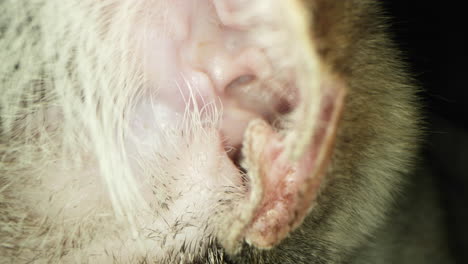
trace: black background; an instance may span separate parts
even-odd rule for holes
[[[391,32],[398,45],[405,53],[405,59],[409,64],[414,77],[422,89],[421,96],[423,102],[426,122],[426,142],[423,149],[423,161],[437,177],[438,188],[441,192],[441,201],[447,212],[446,220],[450,246],[454,253],[458,263],[468,263],[468,121],[468,95],[467,82],[468,74],[466,65],[468,57],[467,26],[468,13],[463,5],[463,1],[454,2],[450,1],[397,1],[387,0],[383,2],[386,13],[390,16],[391,26]]]

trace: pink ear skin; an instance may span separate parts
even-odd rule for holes
[[[187,17],[186,21],[180,22],[165,42],[151,37],[147,49],[154,53],[148,56],[148,71],[163,73],[154,77],[154,87],[163,87],[158,92],[158,99],[176,112],[182,113],[188,104],[186,98],[193,100],[191,107],[200,110],[210,102],[220,106],[222,116],[219,128],[220,139],[229,156],[236,166],[240,161],[247,172],[247,192],[243,198],[236,201],[234,207],[215,229],[221,244],[228,252],[235,252],[243,239],[258,248],[270,248],[278,244],[295,228],[301,223],[315,200],[333,148],[334,137],[342,108],[345,91],[343,83],[326,71],[316,55],[313,45],[307,37],[307,24],[303,15],[298,1],[284,2],[234,0],[212,1],[210,5],[186,5],[182,2],[183,9],[173,9],[173,17]],[[293,145],[306,145],[293,160],[288,153]],[[277,128],[273,123],[280,119],[287,115],[289,129]],[[162,59],[176,62],[174,64],[161,66],[158,62]],[[312,108],[319,111],[318,118],[310,113]],[[301,134],[301,139],[294,141],[297,133]],[[304,122],[313,119],[317,122]],[[166,49],[157,49],[158,45]]]
[[[240,228],[235,230],[231,239],[236,240],[243,238],[250,244],[259,248],[270,248],[278,244],[293,230],[300,225],[311,208],[316,197],[332,153],[336,131],[343,107],[345,95],[345,84],[320,66],[317,70],[321,69],[320,98],[313,98],[313,102],[306,98],[299,98],[307,87],[289,87],[285,84],[301,83],[293,79],[301,73],[293,73],[288,76],[293,80],[284,80],[279,84],[286,93],[296,92],[294,99],[286,102],[287,106],[298,109],[298,104],[320,104],[319,116],[310,139],[306,142],[307,146],[299,158],[293,160],[285,154],[291,142],[286,140],[289,130],[275,131],[268,122],[269,116],[281,112],[278,108],[281,103],[281,96],[272,95],[265,101],[259,100],[254,96],[263,93],[276,93],[268,85],[268,79],[272,79],[275,65],[262,49],[249,47],[242,50],[234,57],[228,58],[228,54],[223,51],[217,56],[204,61],[202,68],[210,77],[217,93],[223,104],[223,122],[220,131],[226,144],[238,148],[242,145],[242,164],[247,171],[250,182],[250,197],[241,218]],[[267,15],[258,14],[250,16],[248,10],[254,3],[250,1],[228,1],[213,1],[220,23],[228,30],[243,32],[263,23],[269,23]],[[234,241],[229,241],[223,245],[230,251]],[[296,119],[293,124],[302,129],[301,120]],[[301,118],[312,118],[306,112]],[[221,49],[209,48],[211,52]],[[258,9],[264,12],[268,9]]]
[[[340,81],[334,80],[324,88],[324,94],[320,101],[321,105],[320,120],[314,134],[307,149],[297,161],[293,161],[283,154],[286,147],[284,137],[277,133],[265,122],[258,121],[250,123],[246,133],[246,137],[243,152],[258,153],[254,155],[244,155],[251,160],[246,161],[250,178],[259,177],[262,183],[263,193],[260,204],[255,211],[253,219],[245,234],[247,242],[259,248],[270,248],[281,242],[292,230],[300,225],[307,214],[312,207],[328,164],[333,148],[336,131],[343,107],[343,102],[345,95],[344,85]]]

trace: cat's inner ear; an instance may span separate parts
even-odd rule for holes
[[[332,149],[336,129],[342,107],[345,89],[338,76],[334,76],[323,63],[318,55],[310,29],[312,19],[298,1],[269,1],[265,0],[243,1],[181,1],[168,7],[167,15],[151,21],[160,31],[150,36],[141,33],[144,55],[145,73],[153,87],[159,87],[158,100],[165,102],[173,111],[182,112],[189,108],[200,112],[209,104],[215,104],[222,110],[219,131],[227,156],[240,170],[245,172],[248,192],[230,230],[219,236],[220,243],[229,251],[234,250],[243,238],[257,247],[268,248],[279,243],[289,232],[300,224],[313,203]]]

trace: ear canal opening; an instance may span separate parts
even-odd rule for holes
[[[242,75],[236,78],[232,81],[226,86],[226,91],[228,91],[235,88],[243,85],[247,85],[257,80],[257,77],[251,74],[244,74],[246,75]]]

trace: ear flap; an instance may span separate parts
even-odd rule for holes
[[[282,114],[286,124],[279,128],[270,122],[264,115],[249,122],[245,130],[242,143],[242,165],[247,172],[249,190],[248,197],[240,207],[237,218],[230,225],[229,232],[219,236],[222,246],[230,252],[234,252],[242,239],[259,248],[270,248],[278,244],[293,230],[300,225],[311,208],[317,195],[331,155],[335,136],[342,110],[346,91],[345,85],[339,77],[333,75],[318,55],[317,47],[310,32],[310,16],[300,1],[278,1],[257,0],[253,1],[214,1],[215,9],[223,26],[244,32],[248,44],[266,55],[271,75],[256,75],[255,82],[263,83],[259,88],[249,89],[239,101],[246,100],[254,94],[266,94],[271,105],[282,100],[277,100],[278,94],[284,99],[289,109],[288,114]],[[243,82],[231,89],[243,89]],[[262,72],[260,65],[255,72]]]
[[[252,194],[259,195],[261,201],[255,210],[254,217],[245,233],[246,239],[248,243],[260,248],[270,248],[278,244],[295,228],[299,226],[312,207],[316,198],[332,152],[337,128],[342,110],[345,91],[338,80],[333,82],[331,87],[324,87],[322,97],[315,100],[320,106],[320,114],[309,140],[305,145],[305,149],[297,156],[288,156],[287,150],[295,145],[294,130],[305,124],[300,120],[296,120],[290,130],[282,131],[284,135],[273,131],[267,123],[260,121],[251,122],[246,132],[244,144],[245,164],[250,180],[262,183],[256,186],[259,190],[252,190]]]

